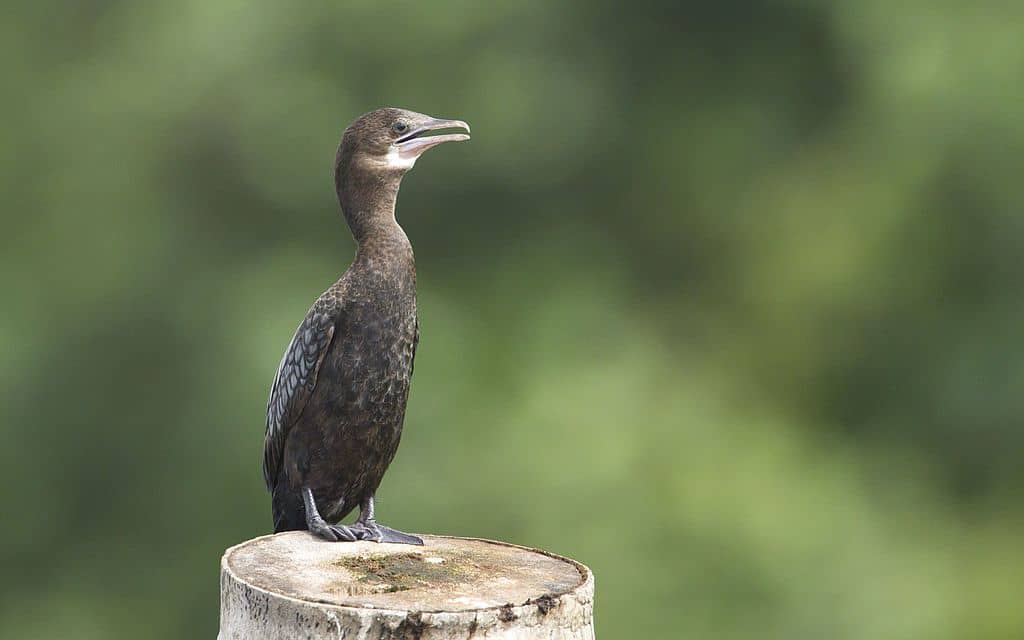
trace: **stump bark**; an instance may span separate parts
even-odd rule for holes
[[[363,640],[388,638],[393,639],[592,639],[594,579],[589,569],[578,562],[534,549],[480,539],[425,536],[423,547],[365,542],[335,543],[321,541],[305,532],[289,532],[253,539],[228,549],[222,558],[220,582],[221,600],[219,640],[278,640],[319,638]]]

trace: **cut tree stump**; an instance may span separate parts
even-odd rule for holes
[[[280,640],[322,638],[353,640],[388,639],[593,639],[593,575],[587,567],[575,561],[534,549],[480,539],[426,536],[424,547],[366,542],[329,542],[318,540],[306,532],[289,532],[252,539],[226,550],[221,563],[220,640]]]

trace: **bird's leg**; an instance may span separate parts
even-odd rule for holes
[[[368,540],[376,542],[396,543],[423,546],[423,540],[417,536],[398,531],[377,523],[375,519],[374,496],[369,496],[360,502],[360,515],[351,528],[361,540]]]
[[[358,537],[362,540],[367,540],[377,542],[382,542],[383,536],[380,528],[375,521],[375,514],[374,499],[372,495],[360,501],[360,513],[358,518],[351,527]]]
[[[311,488],[303,487],[301,491],[305,508],[306,520],[308,530],[314,535],[329,541],[354,541],[358,539],[356,534],[351,528],[341,524],[333,525],[327,524],[317,510]]]

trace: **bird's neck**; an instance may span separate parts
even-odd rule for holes
[[[354,171],[347,171],[338,176],[338,196],[347,224],[358,245],[357,259],[376,258],[392,259],[399,263],[412,263],[412,248],[407,236],[395,218],[395,208],[402,175],[397,173],[377,173]]]

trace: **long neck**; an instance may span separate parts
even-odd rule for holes
[[[341,166],[336,176],[337,193],[347,224],[358,245],[357,259],[384,259],[394,261],[396,266],[412,265],[412,249],[408,239],[395,217],[395,207],[402,174],[397,172],[364,171],[354,167]]]

